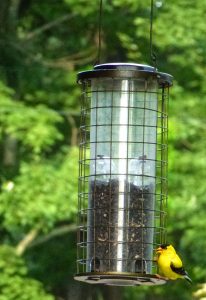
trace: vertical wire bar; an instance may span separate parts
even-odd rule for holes
[[[143,162],[142,175],[142,188],[141,211],[141,227],[142,225],[141,232],[141,272],[143,273],[147,270],[144,270],[144,253],[145,247],[144,234],[144,230],[147,229],[147,228],[143,226],[144,224],[144,202],[144,192],[145,194],[144,185],[144,164]],[[146,100],[147,96],[148,84],[147,80],[145,80],[144,85],[144,93],[143,112],[143,131],[142,148],[142,152],[143,150],[142,156],[144,160],[145,150],[145,134],[146,110]]]
[[[164,244],[165,242],[165,187],[166,183],[165,172],[165,153],[166,149],[165,138],[165,103],[164,86],[162,89],[162,120],[161,118],[162,124],[162,134],[161,139],[162,147],[161,166],[161,172],[162,170],[161,177],[162,182],[161,186],[162,204],[162,239],[161,243]]]
[[[161,151],[161,147],[160,150],[158,147],[160,147],[158,137],[159,119],[159,104],[160,100],[159,97],[159,93],[157,90],[157,99],[156,118],[156,123],[155,127],[156,133],[156,143],[155,145],[156,149],[155,154],[156,152],[155,167],[155,181],[154,183],[155,187],[154,191],[155,197],[155,203],[154,218],[155,222],[154,229],[154,233],[153,250],[154,252],[154,246],[158,246],[156,245],[159,244],[159,240],[157,240],[157,234],[159,233],[160,229],[160,207],[159,209],[160,203],[160,197],[158,189],[158,177],[159,159],[159,151]],[[154,266],[154,260],[153,262],[153,268]],[[158,221],[157,219],[158,216]]]
[[[160,216],[161,216],[160,223],[161,229],[160,240],[161,244],[163,244],[165,243],[164,236],[164,232],[165,228],[164,221],[165,215],[164,217],[165,212],[164,205],[164,194],[165,178],[164,169],[165,151],[165,141],[164,134],[165,136],[164,129],[164,117],[165,119],[164,112],[165,103],[164,92],[164,87],[162,87],[162,91],[161,108],[161,193],[161,200],[160,211],[161,209]]]
[[[84,205],[84,199],[85,195],[84,188],[85,184],[84,179],[84,157],[85,137],[85,113],[86,93],[86,85],[84,84],[83,86],[83,90],[81,108],[82,108],[81,113],[81,131],[80,129],[81,135],[81,148],[80,153],[81,157],[80,162],[80,194],[79,219],[79,245],[81,256],[80,263],[81,261],[81,270],[85,271],[84,270],[84,247],[83,249],[84,243],[84,232],[83,234],[84,226],[84,220],[82,216],[82,209]]]
[[[156,229],[155,227],[156,233],[156,241],[155,246],[157,247],[160,243],[160,190],[159,185],[160,175],[160,157],[161,147],[159,135],[160,125],[160,103],[161,103],[159,91],[158,92],[157,114],[157,126],[156,131],[157,129],[156,136],[157,145],[156,152],[156,168],[155,188],[156,200],[157,198],[156,205]]]
[[[87,112],[87,117],[86,121],[87,121],[86,127],[88,132],[86,134],[86,148],[87,168],[87,172],[86,176],[87,180],[86,184],[87,186],[87,196],[85,199],[85,206],[84,210],[85,212],[84,217],[85,229],[86,233],[85,242],[85,254],[86,262],[85,267],[87,270],[88,262],[88,242],[89,236],[88,232],[90,229],[88,225],[88,216],[90,213],[88,207],[90,199],[89,200],[91,190],[90,187],[90,165],[91,161],[89,156],[91,151],[90,139],[91,125],[90,119],[91,117],[91,95],[92,97],[91,88],[91,82],[87,80],[87,100],[86,104]],[[87,202],[86,200],[87,198]]]
[[[82,259],[82,263],[83,273],[84,271],[84,258],[85,260],[84,245],[84,223],[83,212],[85,197],[85,130],[86,114],[86,110],[85,112],[86,106],[85,108],[86,102],[86,89],[85,91],[83,115],[83,122],[82,133],[83,137],[82,146],[82,191],[81,208],[80,212],[81,218],[81,243]]]
[[[79,182],[78,180],[79,186],[78,205],[78,237],[77,235],[78,241],[78,251],[77,255],[78,263],[78,272],[80,272],[80,265],[82,260],[81,245],[81,224],[81,205],[82,197],[81,199],[82,188],[82,184],[81,180],[82,176],[82,143],[83,135],[82,128],[80,128],[80,141],[79,160]],[[84,93],[84,89],[82,93],[81,110],[81,122],[82,124],[83,115],[83,111]]]
[[[91,181],[90,169],[91,161],[91,156],[90,158],[91,148],[90,138],[91,128],[91,121],[90,123],[91,115],[91,95],[92,97],[91,88],[91,81],[87,80],[88,87],[87,96],[87,138],[86,142],[87,144],[86,148],[87,166],[87,183],[86,181],[87,187],[87,202],[84,203],[86,204],[85,211],[85,217],[86,237],[85,243],[86,259],[86,271],[88,268],[88,244],[89,246],[88,241],[90,244],[89,237],[89,232],[90,228],[89,227],[88,216],[91,214],[89,204],[91,197],[91,185],[90,187]]]
[[[114,88],[115,84],[114,78],[110,79],[112,80],[111,99],[111,114],[110,133],[110,178],[109,197],[109,215],[108,234],[108,245],[109,253],[108,258],[109,264],[108,262],[109,270],[111,270],[111,265],[114,265],[112,264],[111,263],[111,259],[114,259],[113,257],[111,258],[111,242],[112,244],[111,237],[111,230],[113,230],[113,226],[111,218],[111,212],[112,190],[112,179],[111,175],[112,161],[113,156],[112,153],[113,140],[112,136],[113,122],[113,116],[114,98]]]
[[[166,238],[167,234],[166,227],[167,220],[166,216],[167,202],[167,195],[168,183],[167,179],[168,169],[168,117],[167,110],[168,102],[168,98],[167,96],[169,92],[169,88],[163,88],[162,93],[163,93],[164,103],[164,117],[165,115],[164,122],[164,128],[165,132],[164,136],[165,150],[165,169],[164,167],[165,177],[164,194],[165,194],[164,209],[165,213],[164,216],[164,228],[165,226],[164,234],[164,238],[163,242],[166,243]]]
[[[78,191],[79,191],[78,196],[78,211],[77,218],[78,218],[77,222],[78,226],[77,237],[77,271],[79,274],[80,270],[79,266],[80,254],[80,249],[79,251],[80,245],[80,220],[81,202],[81,188],[80,179],[82,175],[81,161],[82,151],[81,145],[82,137],[82,131],[80,127],[80,139],[79,156],[79,168]],[[82,122],[82,109],[83,95],[83,91],[82,93],[81,110],[81,124]]]
[[[163,143],[163,114],[162,110],[163,106],[163,94],[161,94],[161,100],[160,105],[161,103],[160,112],[160,147],[160,244],[163,244],[163,213],[162,215],[163,209],[163,202],[162,191],[163,179],[162,181],[163,175],[162,168],[163,150],[164,152]]]
[[[80,207],[80,184],[81,168],[81,162],[80,164],[81,158],[81,145],[79,148],[79,169],[78,186],[78,205],[77,222],[77,227],[78,225],[77,234],[77,262],[76,260],[77,268],[77,273],[79,273],[80,272],[79,267],[79,263],[80,255],[79,251],[80,235],[79,231],[80,229],[79,230],[80,223],[80,219],[79,221],[80,217],[79,215]],[[81,141],[81,129],[80,131],[80,143]]]
[[[130,112],[131,94],[131,88],[132,82],[131,78],[130,81],[128,78],[128,96],[129,94],[128,101],[128,107],[127,126],[127,154],[126,177],[126,201],[124,214],[126,215],[125,218],[125,223],[124,230],[126,233],[125,240],[126,238],[126,243],[125,248],[127,249],[127,253],[129,254],[129,245],[128,243],[129,241],[130,243],[129,238],[128,230],[130,230],[129,225],[129,218],[128,214],[129,210],[129,205],[128,201],[130,189],[129,184],[129,178],[128,173],[129,167],[128,169],[129,162],[128,164],[129,158],[128,159],[129,151],[129,142],[130,124]],[[127,270],[128,266],[128,263],[129,263],[130,265],[130,261],[128,262],[128,259],[128,258],[125,261],[125,266],[127,266],[127,268],[123,271],[130,271],[128,270]],[[127,254],[127,257],[129,256]]]
[[[83,155],[83,175],[84,179],[83,196],[83,205],[81,210],[81,214],[83,214],[82,218],[83,220],[82,230],[83,232],[83,241],[82,245],[83,251],[83,263],[84,261],[83,268],[84,266],[83,270],[85,273],[85,264],[86,260],[85,251],[85,219],[84,212],[85,206],[86,188],[86,151],[86,138],[87,138],[86,134],[86,130],[87,112],[87,96],[88,98],[87,90],[85,92],[85,101],[84,106],[85,104],[84,111],[84,118],[85,116],[84,123],[84,130]],[[87,87],[85,88],[87,89]]]
[[[164,123],[164,128],[165,132],[164,136],[165,150],[164,161],[165,159],[164,174],[165,178],[164,193],[165,197],[164,204],[164,243],[166,243],[166,229],[167,211],[167,191],[168,183],[167,172],[168,156],[167,158],[168,150],[168,143],[167,136],[168,132],[167,121],[167,103],[166,90],[164,87],[163,91],[164,95],[164,116],[165,114]]]
[[[88,168],[88,164],[89,162],[87,156],[88,150],[86,149],[90,146],[87,147],[87,144],[89,144],[88,140],[89,138],[87,134],[87,130],[91,130],[90,129],[88,122],[88,117],[90,114],[89,105],[91,94],[89,82],[87,79],[85,83],[86,85],[86,89],[85,108],[85,119],[84,123],[85,127],[85,140],[84,157],[85,161],[84,178],[84,222],[84,255],[85,259],[84,272],[86,272],[88,264],[88,254],[87,256],[88,251],[87,246],[88,248],[88,224],[87,219],[89,211],[88,208],[89,196],[88,181],[89,183]],[[87,165],[87,174],[85,174],[86,170],[86,163]],[[85,187],[87,186],[87,188],[85,191]],[[87,177],[87,182],[86,180]],[[87,189],[87,194],[86,192]],[[87,198],[87,202],[86,200]]]
[[[94,219],[93,227],[94,225],[93,232],[93,255],[94,269],[95,272],[96,268],[96,238],[95,240],[96,234],[96,214],[97,216],[96,209],[96,191],[97,183],[98,179],[96,175],[97,171],[97,158],[98,152],[97,154],[98,140],[97,141],[98,133],[98,127],[97,122],[98,118],[99,100],[99,93],[103,93],[103,91],[99,90],[99,85],[96,90],[96,107],[95,126],[95,152],[94,150],[95,156],[95,174],[94,185],[93,204],[93,221]],[[97,209],[99,209],[98,207]]]
[[[162,123],[162,89],[161,91],[161,97],[159,105],[160,105],[159,108],[159,140],[160,146],[159,161],[160,165],[159,176],[159,185],[160,183],[159,190],[159,198],[160,196],[159,203],[159,225],[160,229],[159,238],[159,242],[161,245],[163,240],[162,238],[163,226],[162,217],[163,219],[162,212],[163,208],[162,201],[163,200],[162,197],[162,154],[163,150],[162,141],[162,130],[163,132]]]
[[[167,211],[168,204],[167,200],[168,202],[168,124],[169,126],[168,121],[168,114],[169,98],[169,86],[167,87],[166,100],[166,111],[165,109],[166,115],[166,129],[167,127],[166,142],[167,147],[166,149],[167,153],[166,151],[166,162],[167,160],[166,171],[167,182],[166,191],[166,204],[165,202],[166,210]],[[165,228],[166,226],[165,235],[165,243],[167,240],[167,215],[166,213]]]

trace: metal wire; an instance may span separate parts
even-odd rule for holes
[[[99,5],[99,10],[98,27],[98,42],[97,57],[95,61],[94,65],[100,64],[101,59],[101,55],[102,41],[102,18],[103,4],[103,0],[100,0]]]
[[[153,0],[151,0],[150,19],[150,35],[149,33],[150,39],[149,37],[150,43],[150,58],[153,66],[157,69],[157,56],[153,49],[153,27],[154,9],[154,4]],[[101,58],[102,39],[102,20],[103,4],[103,0],[100,0],[99,5],[99,9],[98,28],[98,45],[97,58],[95,61],[94,65],[99,64],[100,64]]]
[[[154,7],[153,0],[151,0],[151,4],[150,17],[150,58],[153,66],[157,69],[157,57],[154,51],[153,50],[153,21],[154,11]]]

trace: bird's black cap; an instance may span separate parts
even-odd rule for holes
[[[163,249],[167,249],[167,246],[169,246],[169,244],[162,244],[160,247]]]

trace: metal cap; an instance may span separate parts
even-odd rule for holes
[[[106,63],[104,64],[96,65],[93,70],[85,71],[78,73],[77,77],[78,83],[81,83],[96,78],[106,78],[104,77],[115,79],[113,78],[128,79],[143,79],[156,78],[158,82],[160,87],[171,86],[173,77],[170,74],[158,72],[154,67],[147,65],[132,63]]]
[[[127,70],[140,71],[144,71],[155,72],[156,71],[154,67],[147,65],[132,63],[107,63],[103,64],[97,65],[94,66],[94,70]]]

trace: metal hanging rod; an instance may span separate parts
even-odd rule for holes
[[[95,61],[94,65],[100,64],[101,59],[101,55],[102,33],[102,18],[103,4],[103,0],[100,0],[99,5],[99,10],[98,27],[98,46],[97,57]]]
[[[157,69],[157,56],[153,49],[153,28],[154,10],[154,2],[155,1],[151,0],[150,17],[150,23],[149,42],[149,46],[150,58],[153,66]],[[103,5],[103,0],[100,0],[99,3],[99,9],[98,28],[98,44],[97,57],[95,61],[94,65],[100,64],[101,60],[102,41],[102,23]]]
[[[150,58],[154,67],[157,69],[157,57],[154,51],[153,50],[153,25],[154,9],[154,5],[153,0],[151,0],[151,4],[150,17]]]

